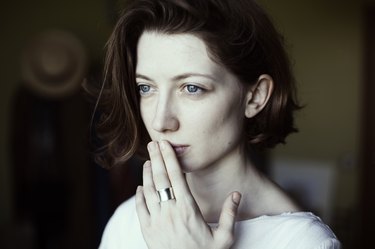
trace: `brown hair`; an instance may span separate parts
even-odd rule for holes
[[[102,165],[107,167],[125,162],[137,152],[142,155],[149,137],[142,121],[139,108],[139,95],[135,83],[136,51],[138,40],[144,31],[155,31],[167,34],[189,33],[197,36],[205,42],[211,59],[224,66],[234,74],[245,84],[254,84],[261,74],[268,74],[274,79],[274,90],[270,99],[263,111],[253,118],[247,120],[245,127],[247,140],[252,148],[270,148],[279,143],[285,143],[285,137],[290,133],[296,131],[293,120],[293,112],[299,108],[295,95],[295,84],[287,54],[284,48],[282,36],[277,32],[270,19],[261,7],[252,0],[133,0],[122,13],[107,44],[107,51],[104,70],[104,81],[97,102],[101,116],[97,126],[97,132],[104,146],[97,153],[96,160]]]

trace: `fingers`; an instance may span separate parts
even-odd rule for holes
[[[136,204],[136,209],[138,218],[141,225],[147,225],[149,222],[149,212],[146,203],[144,195],[142,186],[138,186],[136,193],[136,198],[135,196]]]
[[[227,240],[228,243],[232,243],[234,231],[234,226],[236,219],[238,208],[241,198],[241,194],[238,192],[232,192],[226,199],[223,205],[222,210],[220,216],[219,225],[216,234],[223,239]]]
[[[150,142],[147,147],[149,152],[151,162],[152,166],[152,176],[156,191],[157,190],[164,189],[170,187],[171,185],[164,163],[164,161],[157,142]]]
[[[159,200],[156,192],[152,175],[151,161],[146,161],[143,166],[143,192],[146,204],[151,214],[158,211],[160,206],[158,204]]]
[[[171,145],[166,141],[161,141],[159,145],[160,145],[160,150],[165,163],[165,167],[168,173],[167,173],[171,184],[173,187],[177,199],[177,201],[179,196],[189,196],[189,189],[187,185],[186,180],[182,171],[179,163],[177,159],[174,151]]]

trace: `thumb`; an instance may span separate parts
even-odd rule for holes
[[[232,192],[226,199],[224,202],[220,216],[218,227],[215,234],[219,236],[223,239],[229,240],[228,243],[233,243],[234,226],[241,198],[241,194],[238,192]]]

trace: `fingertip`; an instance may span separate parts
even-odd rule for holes
[[[148,143],[147,146],[147,147],[150,153],[151,152],[156,151],[158,147],[158,142],[156,141],[152,141]]]
[[[218,229],[215,231],[215,235],[220,240],[226,245],[229,247],[233,244],[234,239],[234,235],[235,223],[237,218],[238,212],[238,206],[240,202],[241,198],[241,194],[240,193],[236,191],[229,194],[224,202],[220,216]]]
[[[140,185],[139,185],[136,190],[137,193],[142,191],[143,189],[144,188]]]
[[[238,207],[241,199],[241,195],[240,193],[236,191],[237,192],[233,192],[227,196],[226,200],[224,201],[219,221],[219,227],[224,230],[228,231],[232,231],[236,218],[238,211]]]
[[[237,192],[233,192],[232,195],[232,200],[234,204],[238,206],[240,202],[242,197],[241,193],[240,193],[236,191]]]
[[[159,143],[160,148],[161,150],[165,150],[168,145],[168,142],[165,140],[161,140]]]
[[[145,161],[145,163],[143,165],[144,168],[147,168],[151,166],[151,162],[152,161],[149,160]]]
[[[148,224],[149,212],[146,202],[145,197],[142,190],[143,190],[143,187],[138,185],[135,198],[136,201],[135,202],[137,215],[142,228]]]
[[[148,142],[146,147],[148,148],[146,149],[150,149],[150,148],[154,142],[153,141],[149,141],[151,142]]]
[[[136,202],[138,203],[142,201],[143,195],[141,186],[138,186],[136,190],[135,197],[137,201]]]

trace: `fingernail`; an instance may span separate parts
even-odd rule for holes
[[[163,150],[166,148],[166,141],[162,140],[159,144],[160,145],[160,149]]]
[[[234,192],[232,195],[232,201],[237,205],[239,205],[241,198],[241,194],[237,192]]]
[[[136,190],[136,192],[142,191],[141,190],[141,186],[138,186]]]
[[[144,163],[143,167],[144,165],[144,168],[150,167],[151,166],[151,162],[148,160]]]
[[[154,151],[156,148],[156,142],[153,142],[153,141],[149,143],[147,147],[148,147],[149,151]]]

